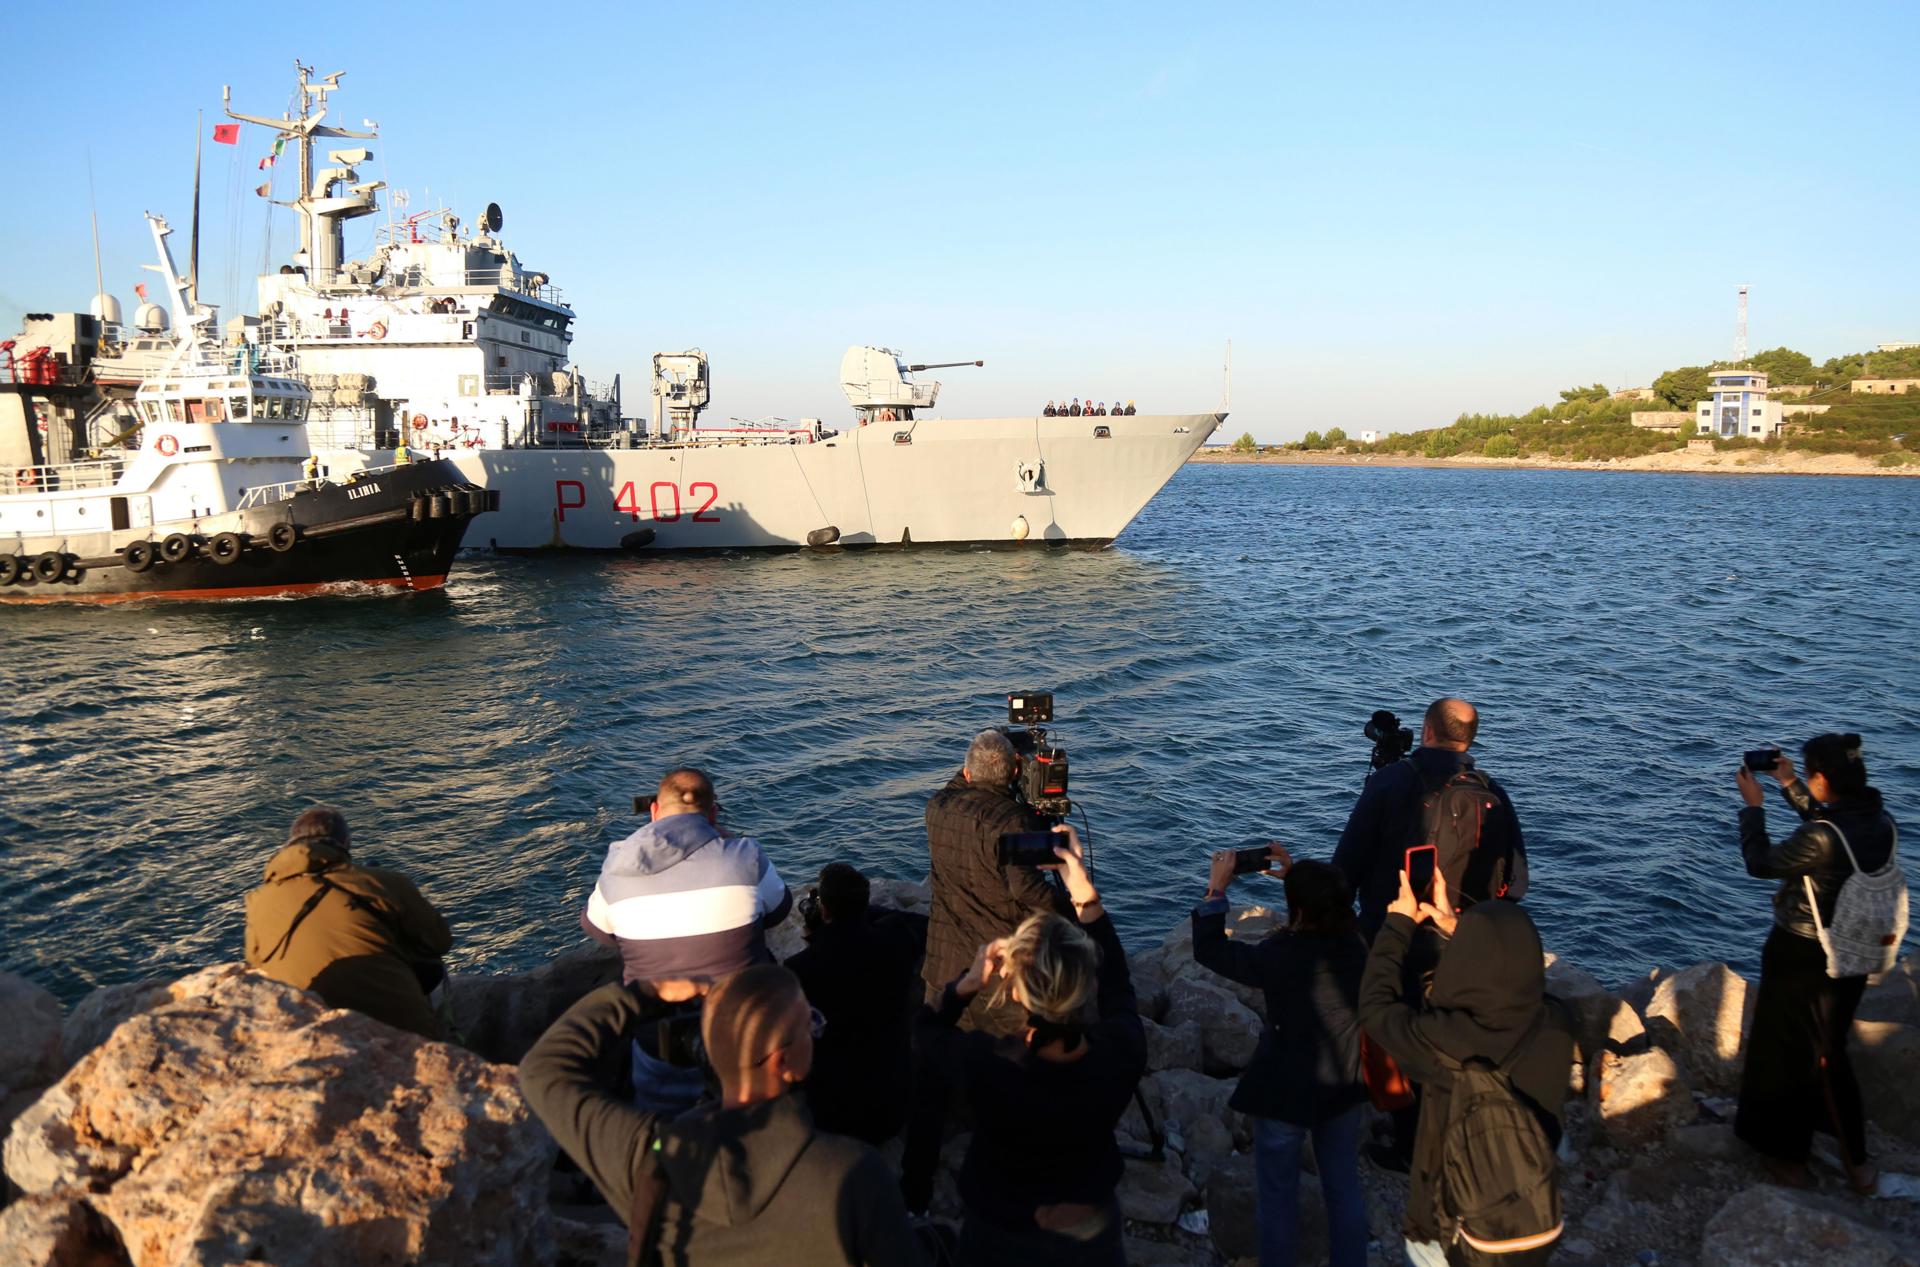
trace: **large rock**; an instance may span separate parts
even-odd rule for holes
[[[598,945],[572,952],[527,973],[506,975],[455,975],[447,983],[454,1028],[464,1045],[494,1063],[517,1064],[548,1027],[578,999],[602,985],[621,980],[622,970],[618,951]]]
[[[1659,979],[1643,1012],[1647,1029],[1654,1042],[1673,1050],[1681,1059],[1696,1085],[1717,1092],[1732,1092],[1738,1089],[1745,1035],[1750,1027],[1755,995],[1744,978],[1721,963],[1703,963]]]
[[[1589,1085],[1597,1125],[1608,1143],[1623,1149],[1643,1148],[1660,1140],[1671,1128],[1691,1122],[1695,1116],[1695,1105],[1683,1070],[1668,1052],[1656,1046],[1638,1054],[1623,1056],[1603,1052]]]
[[[1159,1224],[1171,1224],[1177,1219],[1195,1193],[1194,1188],[1173,1159],[1159,1162],[1129,1158],[1125,1163],[1125,1170],[1116,1194],[1123,1216],[1130,1220]]]
[[[5,1145],[9,1172],[30,1191],[82,1195],[118,1237],[135,1267],[268,1261],[286,1267],[348,1262],[371,1264],[514,1264],[551,1262],[554,1247],[544,1187],[553,1147],[521,1098],[514,1072],[446,1044],[426,1042],[357,1013],[327,1010],[317,998],[231,964],[191,975],[170,988],[170,1000],[128,1020],[17,1122]]]
[[[1853,1034],[1853,1059],[1867,1116],[1881,1128],[1920,1144],[1920,1027],[1887,1022],[1856,1022]]]
[[[1555,959],[1546,967],[1545,990],[1563,1002],[1573,1018],[1578,1060],[1589,1060],[1607,1047],[1609,1030],[1624,1004],[1594,977],[1564,960]]]
[[[1707,1224],[1698,1259],[1700,1267],[1777,1267],[1785,1263],[1817,1263],[1822,1267],[1916,1267],[1920,1262],[1920,1248],[1861,1220],[1847,1204],[1814,1193],[1757,1184],[1730,1198]]]
[[[1167,1025],[1175,1027],[1191,1023],[1200,1029],[1202,1041],[1202,1067],[1210,1072],[1222,1073],[1243,1070],[1250,1064],[1260,1039],[1263,1025],[1259,1017],[1221,985],[1183,975],[1174,978],[1169,984],[1169,1002],[1165,1017]]]
[[[8,1122],[61,1073],[62,1014],[58,1001],[48,991],[13,973],[0,972],[0,1036],[0,1131],[4,1131]]]
[[[1163,1018],[1168,1004],[1168,981],[1169,975],[1164,952],[1157,950],[1148,950],[1129,955],[1129,973],[1136,995],[1137,1010],[1147,1020],[1157,1022]]]
[[[63,1027],[62,1048],[62,1072],[71,1068],[107,1039],[120,1024],[130,1017],[172,1000],[169,981],[152,980],[103,987],[90,992],[68,1013]]]
[[[83,1195],[29,1195],[14,1202],[0,1213],[0,1262],[9,1267],[128,1267],[129,1260],[117,1239],[105,1225]]]
[[[1856,1020],[1892,1022],[1910,1025],[1920,1025],[1920,965],[1916,965],[1912,956],[1908,956],[1879,978],[1870,980],[1856,1013]]]
[[[1203,1060],[1202,1029],[1198,1022],[1190,1019],[1176,1025],[1160,1025],[1149,1019],[1142,1018],[1147,1044],[1147,1069],[1153,1071],[1173,1068],[1186,1069],[1200,1069]]]

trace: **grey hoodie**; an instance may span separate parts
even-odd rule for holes
[[[878,1153],[860,1142],[816,1130],[803,1104],[791,1094],[747,1107],[702,1106],[675,1121],[666,1122],[610,1094],[600,1078],[610,1055],[616,1060],[654,1002],[644,992],[608,985],[580,1000],[537,1042],[519,1068],[522,1087],[535,1112],[625,1222],[632,1208],[635,1171],[643,1148],[654,1147],[666,1181],[659,1244],[662,1265],[779,1264],[783,1267],[915,1267],[922,1262],[894,1176]]]

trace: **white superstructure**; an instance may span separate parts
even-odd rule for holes
[[[844,357],[840,380],[854,412],[841,431],[817,419],[700,427],[711,389],[708,359],[698,349],[654,357],[651,427],[621,418],[620,384],[589,385],[568,357],[574,313],[546,275],[526,268],[500,238],[504,215],[491,202],[469,231],[449,209],[422,211],[387,223],[366,260],[345,259],[343,224],[376,213],[381,181],[360,179],[376,129],[356,131],[324,123],[339,74],[317,79],[299,67],[298,116],[227,115],[269,129],[298,154],[298,185],[287,205],[301,218],[301,246],[289,264],[259,279],[259,320],[240,333],[260,346],[293,351],[313,390],[308,426],[327,474],[389,464],[398,448],[446,457],[471,481],[503,493],[503,509],[477,518],[467,545],[498,548],[678,549],[957,542],[1109,542],[1224,419],[1224,414],[946,419],[929,416],[941,389],[890,348],[855,346]],[[348,142],[316,157],[316,141]]]

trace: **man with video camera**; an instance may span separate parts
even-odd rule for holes
[[[538,1041],[520,1066],[520,1082],[531,1106],[565,1151],[589,1177],[629,1229],[629,1262],[648,1265],[777,1263],[794,1267],[913,1267],[923,1261],[892,1174],[882,1157],[866,1144],[817,1130],[804,1103],[792,1093],[809,1074],[819,1022],[792,972],[766,963],[746,968],[719,981],[659,980],[605,986],[577,1002]],[[698,1024],[709,1072],[718,1085],[720,1097],[677,1117],[644,1111],[608,1091],[609,1081],[637,1037],[705,996]]]
[[[1408,866],[1408,850],[1439,843],[1435,863],[1445,869],[1450,890],[1462,906],[1496,897],[1518,900],[1527,892],[1527,858],[1520,826],[1507,793],[1498,782],[1477,769],[1467,751],[1477,734],[1477,710],[1464,699],[1442,698],[1428,707],[1423,720],[1420,745],[1403,759],[1383,761],[1376,747],[1376,769],[1366,782],[1332,857],[1357,893],[1362,931],[1372,940],[1397,894],[1400,872]]]

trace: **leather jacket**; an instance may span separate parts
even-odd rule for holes
[[[1828,805],[1816,802],[1798,778],[1781,788],[1784,796],[1803,822],[1778,845],[1769,842],[1762,806],[1747,806],[1740,811],[1740,843],[1749,875],[1783,881],[1773,900],[1775,926],[1790,933],[1814,940],[1819,935],[1807,907],[1807,889],[1802,877],[1810,877],[1822,924],[1830,923],[1837,894],[1855,869],[1833,828],[1840,828],[1860,869],[1873,872],[1886,864],[1896,844],[1894,821],[1884,811],[1879,792],[1869,788],[1864,796]]]

